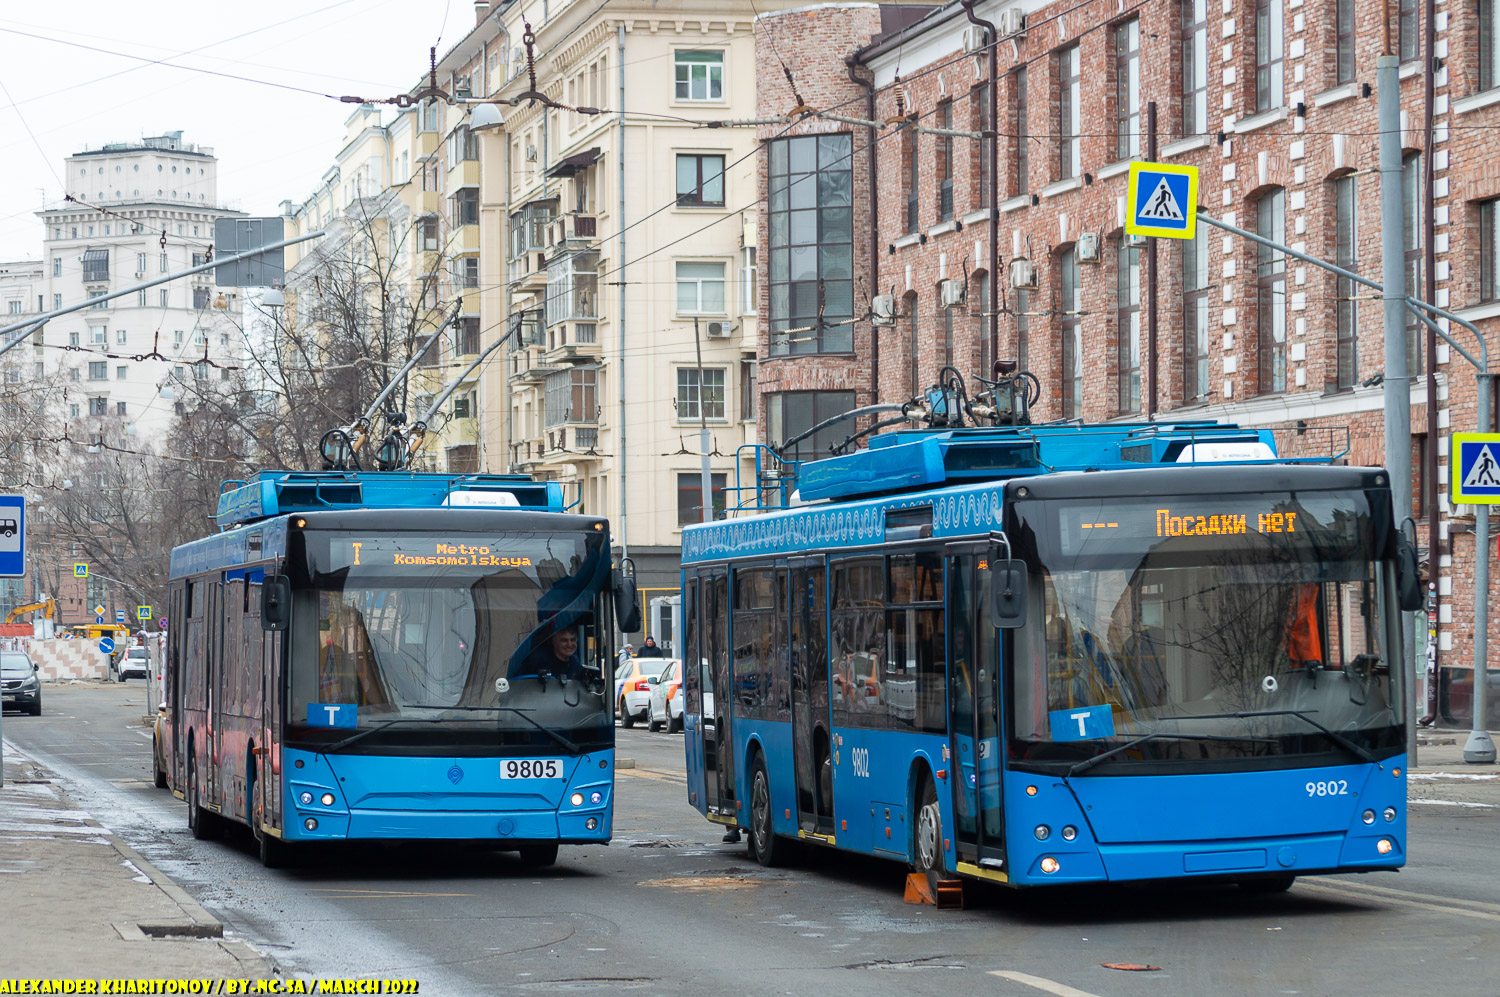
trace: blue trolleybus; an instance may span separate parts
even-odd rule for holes
[[[1416,556],[1395,525],[1385,471],[1277,458],[1274,433],[1205,423],[1020,426],[897,431],[874,437],[866,449],[797,466],[788,507],[685,528],[682,551],[688,800],[712,821],[748,830],[752,855],[773,864],[793,841],[902,860],[931,877],[972,877],[1018,886],[1216,877],[1255,890],[1284,890],[1300,875],[1399,868],[1406,857],[1405,701],[1398,609],[1414,608]]]
[[[560,486],[522,477],[407,473],[264,472],[255,481],[226,483],[217,514],[222,532],[172,551],[166,696],[172,719],[167,767],[196,837],[211,836],[228,820],[248,825],[259,842],[262,860],[275,865],[300,843],[364,839],[444,839],[518,851],[527,863],[551,864],[561,843],[601,843],[611,837],[614,727],[606,690],[613,605],[633,605],[634,582],[611,568],[605,520],[564,513]]]

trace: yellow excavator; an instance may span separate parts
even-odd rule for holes
[[[54,619],[56,614],[56,602],[54,598],[48,598],[44,601],[18,606],[7,614],[3,623],[8,624],[18,622],[25,614],[36,611],[41,610],[45,619]]]

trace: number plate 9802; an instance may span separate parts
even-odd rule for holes
[[[500,778],[505,779],[561,779],[564,775],[564,761],[560,759],[542,759],[527,758],[523,759],[506,759],[501,762]]]

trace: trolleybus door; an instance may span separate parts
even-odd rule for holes
[[[794,764],[799,830],[831,836],[834,832],[829,695],[829,666],[826,648],[826,569],[820,558],[789,561],[788,597],[786,607],[792,708]]]
[[[222,671],[223,604],[222,595],[222,576],[215,574],[203,582],[206,589],[206,613],[205,618],[207,641],[205,657],[206,723],[205,754],[207,759],[203,792],[208,802],[216,805],[223,804],[220,747],[223,735],[221,709],[223,676]]]
[[[999,641],[990,617],[989,596],[991,580],[985,545],[955,545],[948,547],[947,620],[949,676],[950,742],[957,778],[952,779],[958,859],[996,870],[1004,869],[1004,849],[998,703]]]
[[[729,622],[730,612],[727,569],[720,568],[699,573],[702,588],[701,671],[703,714],[700,733],[703,749],[708,815],[736,818],[733,739],[731,718],[733,699],[730,670]]]
[[[261,810],[263,823],[278,829],[283,827],[281,816],[282,782],[281,760],[283,693],[282,671],[283,651],[287,631],[265,630],[263,634],[263,648],[261,653],[263,682],[260,780],[257,788],[262,795]]]
[[[690,803],[702,812],[707,808],[703,736],[704,708],[702,673],[706,643],[699,643],[703,639],[700,616],[700,579],[689,571],[685,579],[682,609],[683,630],[681,656],[683,691],[683,728],[686,758],[686,773]]]

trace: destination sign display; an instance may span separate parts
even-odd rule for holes
[[[486,543],[467,537],[461,540],[443,537],[423,536],[390,536],[358,539],[354,538],[330,539],[330,566],[333,571],[352,567],[371,568],[399,568],[466,567],[511,569],[533,566],[533,557],[517,554],[513,544]]]
[[[1362,497],[1313,492],[1294,496],[1281,494],[1109,499],[1058,504],[1056,526],[1060,552],[1069,555],[1087,550],[1096,552],[1140,550],[1168,540],[1191,539],[1211,542],[1217,539],[1281,538],[1292,544],[1343,542],[1370,529]]]

